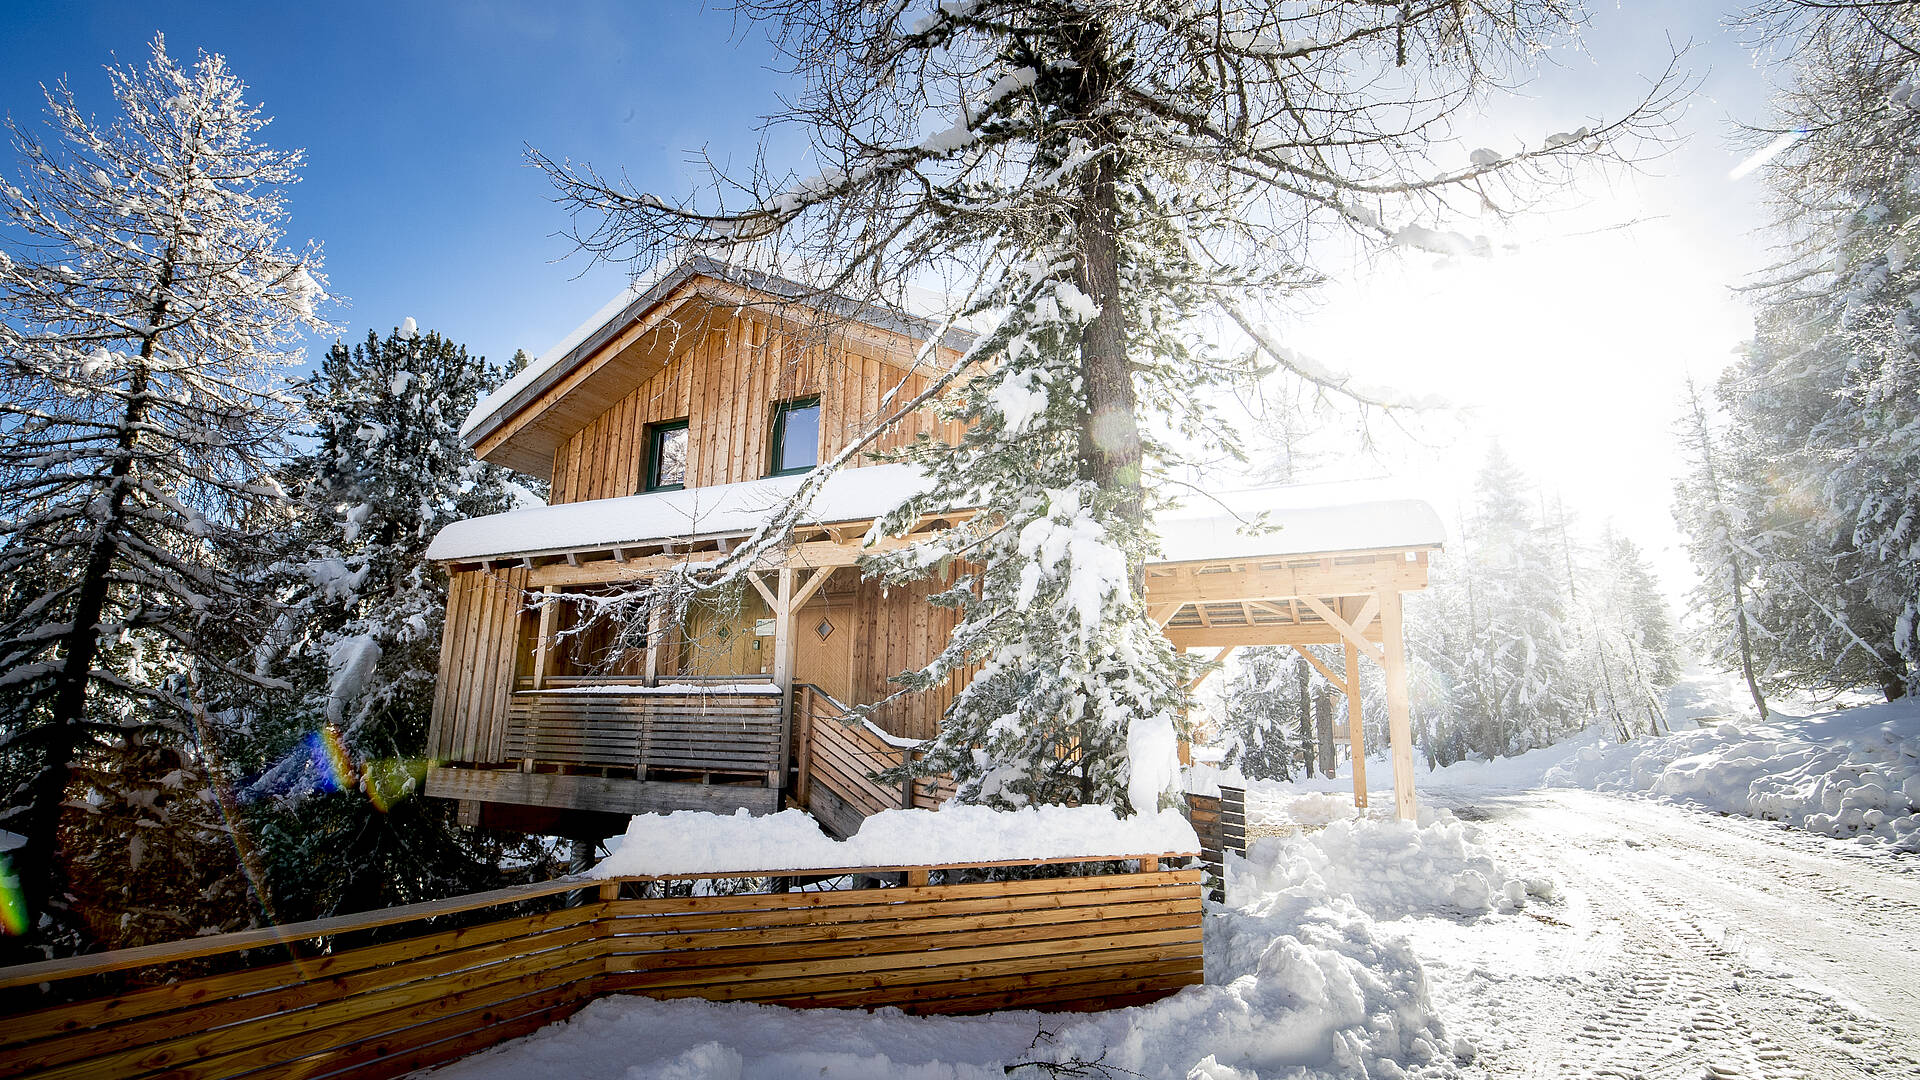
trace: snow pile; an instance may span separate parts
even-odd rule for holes
[[[1269,823],[1319,826],[1354,819],[1360,812],[1354,805],[1351,795],[1334,792],[1306,792],[1283,797],[1276,802],[1270,802],[1261,819]]]
[[[1615,745],[1592,741],[1542,775],[1544,785],[1578,787],[1607,792],[1644,793],[1721,812],[1784,822],[1809,831],[1906,852],[1920,852],[1920,702],[1902,701],[1798,717],[1778,716],[1764,724],[1752,721],[1723,722],[1691,731]]]
[[[814,818],[799,809],[753,818],[744,809],[730,816],[690,811],[635,816],[620,847],[591,871],[597,877],[823,869],[932,864],[963,864],[1010,860],[1069,860],[1199,851],[1198,840],[1184,816],[1174,810],[1120,819],[1108,807],[1030,807],[1012,811],[956,805],[939,810],[888,810],[867,818],[856,835],[840,842],[825,835]]]
[[[1228,871],[1228,904],[1245,907],[1264,895],[1342,896],[1373,918],[1389,918],[1433,912],[1473,916],[1524,906],[1530,887],[1536,892],[1548,891],[1545,882],[1527,883],[1509,876],[1471,837],[1466,826],[1444,811],[1422,813],[1423,823],[1375,819],[1337,820],[1304,839],[1269,837],[1252,842],[1245,860],[1234,859]]]

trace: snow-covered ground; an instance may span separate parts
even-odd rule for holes
[[[1669,707],[1674,734],[1619,743],[1609,732],[1592,731],[1557,745],[1512,758],[1462,762],[1437,770],[1420,769],[1415,786],[1422,792],[1491,791],[1572,788],[1653,798],[1721,813],[1751,816],[1842,839],[1870,849],[1920,853],[1920,699],[1836,709],[1788,705],[1772,709],[1768,722],[1759,722],[1749,702],[1743,707],[1724,679],[1697,672],[1674,690]],[[1302,792],[1351,792],[1350,778],[1320,778],[1288,785],[1256,784],[1248,799],[1257,821],[1264,800],[1286,799]],[[1384,760],[1369,760],[1370,801],[1377,807],[1390,800],[1391,768]]]
[[[1683,690],[1675,735],[1615,747],[1594,736],[1515,759],[1420,773],[1421,823],[1385,821],[1388,792],[1375,795],[1373,815],[1356,818],[1339,779],[1304,785],[1257,785],[1248,798],[1253,820],[1301,826],[1254,842],[1246,860],[1233,863],[1227,903],[1206,916],[1207,984],[1152,1005],[1089,1016],[1008,1012],[969,1018],[914,1018],[893,1010],[799,1012],[754,1005],[621,998],[599,1001],[567,1022],[440,1070],[456,1080],[550,1076],[567,1080],[679,1078],[1138,1076],[1192,1080],[1495,1077],[1797,1078],[1920,1077],[1920,996],[1913,943],[1920,941],[1920,863],[1909,840],[1920,709],[1901,704],[1778,717],[1762,726],[1711,692],[1691,700]]]

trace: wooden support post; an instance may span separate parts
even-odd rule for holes
[[[541,589],[542,601],[538,618],[537,637],[533,660],[531,680],[532,688],[537,691],[544,688],[552,660],[552,640],[554,635],[558,603],[553,588]],[[534,730],[527,732],[526,746],[535,745],[541,710],[536,707],[530,711],[529,721]],[[526,757],[521,760],[521,771],[528,773],[534,772],[535,758]]]
[[[782,713],[780,762],[779,773],[771,778],[773,787],[777,790],[785,786],[786,764],[791,757],[793,742],[793,606],[795,572],[791,567],[778,570],[777,587],[773,603],[775,624],[772,676],[781,693]]]
[[[1365,772],[1365,748],[1362,718],[1360,663],[1359,653],[1350,642],[1343,642],[1345,663],[1347,708],[1349,723],[1349,739],[1352,757],[1352,773],[1355,808],[1364,808],[1369,805]]]
[[[1388,703],[1390,744],[1394,781],[1396,816],[1402,820],[1415,820],[1417,813],[1413,776],[1414,763],[1411,741],[1410,701],[1406,667],[1402,604],[1398,589],[1387,589],[1380,593],[1380,616],[1382,621],[1385,680]]]
[[[537,637],[533,660],[531,682],[534,689],[542,689],[547,678],[551,660],[552,640],[556,618],[557,603],[554,589],[541,589],[542,602],[539,610]]]
[[[812,745],[816,690],[809,684],[799,688],[794,699],[795,703],[791,721],[794,725],[794,757],[797,767],[793,798],[802,809],[806,809],[810,798]]]

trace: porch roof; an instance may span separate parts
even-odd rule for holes
[[[1373,482],[1269,486],[1213,493],[1162,513],[1157,522],[1162,538],[1161,564],[1364,551],[1403,551],[1440,547],[1446,535],[1438,515],[1427,502],[1398,494],[1388,483]],[[627,546],[698,541],[751,533],[805,478],[797,475],[513,511],[449,524],[433,539],[426,556],[448,562],[517,558]],[[911,464],[885,464],[838,471],[826,480],[801,525],[818,526],[871,521],[924,489],[924,476]]]

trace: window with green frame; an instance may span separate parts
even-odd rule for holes
[[[773,414],[769,475],[783,475],[808,471],[818,464],[820,435],[820,398],[816,396],[777,403]]]
[[[643,488],[644,492],[682,490],[685,485],[689,423],[686,419],[648,425],[647,453]]]

